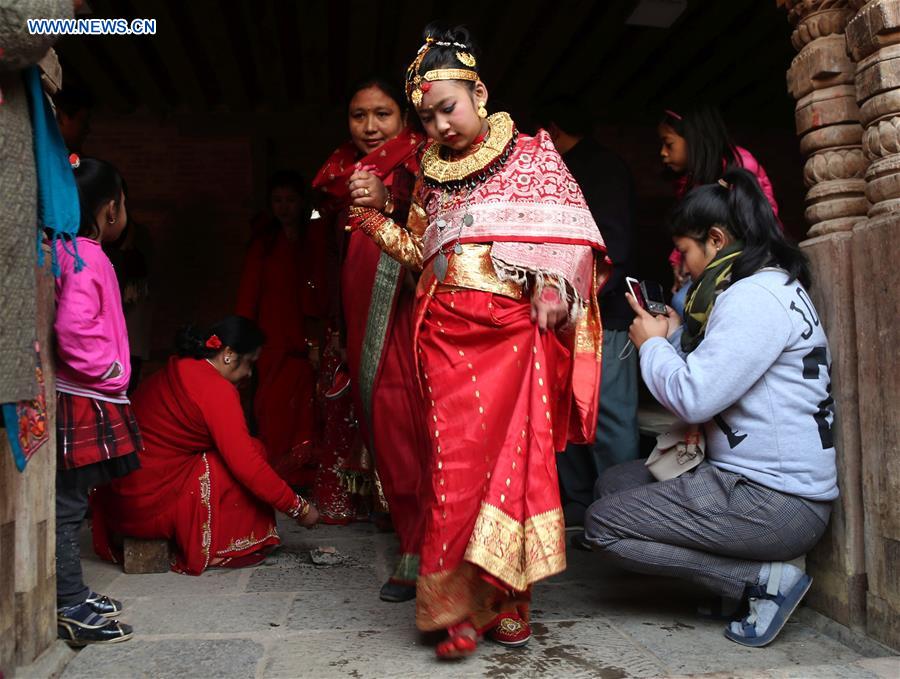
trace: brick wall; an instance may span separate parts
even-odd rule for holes
[[[250,115],[238,118],[206,117],[177,118],[163,122],[139,117],[94,119],[85,153],[112,161],[121,170],[129,185],[129,215],[147,225],[154,241],[152,285],[155,303],[151,351],[160,359],[168,353],[176,327],[188,321],[207,323],[231,311],[251,217],[263,206],[265,179],[271,171],[282,166],[298,169],[310,178],[333,147],[345,139],[343,120],[337,111],[322,110],[301,115]],[[638,199],[636,220],[639,276],[659,279],[667,288],[671,277],[666,260],[672,245],[665,232],[665,215],[675,200],[671,183],[662,177],[654,128],[635,125],[598,128],[597,139],[623,157],[634,174]],[[799,239],[804,234],[802,164],[793,131],[733,130],[736,141],[750,149],[765,166],[773,182],[787,231]]]

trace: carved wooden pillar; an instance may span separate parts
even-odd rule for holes
[[[871,204],[867,219],[854,226],[852,246],[858,347],[858,373],[866,568],[868,573],[867,633],[894,648],[900,648],[900,578],[897,571],[900,560],[900,382],[900,267],[897,260],[900,253],[900,0],[873,0],[853,3],[858,12],[848,23],[846,34],[849,53],[857,64],[855,86],[864,133],[862,146],[870,163],[865,175],[867,196]]]
[[[802,151],[807,158],[803,177],[808,187],[806,217],[810,226],[809,239],[800,244],[811,260],[814,283],[811,293],[829,339],[832,355],[832,387],[837,413],[834,433],[841,498],[836,502],[828,534],[807,557],[807,566],[816,581],[808,600],[812,606],[845,625],[861,628],[865,625],[865,563],[858,394],[857,349],[852,246],[854,225],[865,219],[868,209],[865,174],[868,163],[862,148],[863,131],[854,82],[856,68],[846,49],[844,30],[854,11],[845,0],[786,0],[790,20],[796,28],[791,39],[798,52],[787,74],[788,90],[797,99],[796,126]]]

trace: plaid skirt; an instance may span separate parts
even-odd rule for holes
[[[72,470],[137,454],[143,449],[139,428],[130,404],[119,404],[61,392],[57,392],[57,436],[58,466],[60,470]]]

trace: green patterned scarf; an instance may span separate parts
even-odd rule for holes
[[[732,267],[735,260],[741,253],[744,246],[743,242],[738,240],[723,248],[707,266],[688,292],[684,313],[684,328],[681,340],[681,348],[686,354],[696,349],[704,337],[707,320],[718,295],[730,286]]]

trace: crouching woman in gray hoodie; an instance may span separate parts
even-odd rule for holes
[[[694,282],[688,296],[684,324],[673,311],[668,317],[653,317],[628,297],[636,314],[629,336],[639,352],[642,377],[657,400],[684,422],[701,425],[706,441],[706,461],[674,479],[656,482],[640,460],[613,467],[598,481],[595,500],[585,518],[585,541],[634,571],[686,578],[728,599],[743,601],[746,615],[725,628],[725,637],[746,646],[770,644],[809,589],[811,578],[786,562],[808,552],[824,534],[838,492],[832,430],[834,416],[829,373],[831,358],[821,321],[808,294],[810,273],[804,253],[786,240],[768,202],[750,172],[731,170],[718,183],[696,187],[675,210],[669,227]]]

